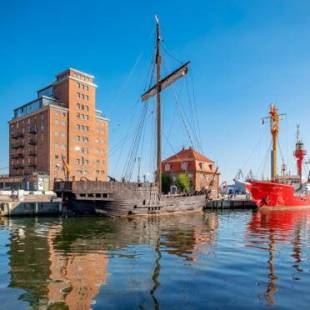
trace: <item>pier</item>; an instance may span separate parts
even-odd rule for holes
[[[19,192],[16,196],[12,195],[0,195],[0,217],[5,216],[30,216],[53,215],[61,215],[63,211],[62,199],[55,196],[41,193],[33,194],[25,194]]]
[[[245,209],[243,210],[253,209],[253,210],[257,209],[256,203],[252,201],[243,196],[240,196],[242,195],[231,198],[226,198],[211,200],[208,201],[206,205],[205,209],[234,209],[238,210]]]

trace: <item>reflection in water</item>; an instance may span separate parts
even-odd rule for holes
[[[68,305],[72,309],[89,309],[93,299],[98,293],[102,284],[106,282],[107,276],[107,270],[108,258],[106,254],[98,249],[96,252],[84,253],[80,255],[77,253],[66,253],[66,255],[56,250],[54,244],[55,240],[55,236],[61,234],[62,226],[60,225],[51,225],[47,235],[49,252],[50,254],[50,271],[48,289],[48,303],[60,306]]]
[[[277,278],[275,265],[276,255],[276,243],[287,243],[292,244],[292,252],[291,256],[294,258],[294,262],[293,266],[297,272],[301,272],[304,270],[299,266],[302,260],[301,257],[301,227],[305,227],[309,224],[310,210],[305,209],[301,210],[289,211],[290,210],[259,211],[253,214],[252,218],[248,226],[249,230],[252,234],[251,238],[249,238],[253,243],[254,247],[260,245],[261,241],[257,243],[257,240],[261,240],[265,237],[268,242],[268,282],[266,288],[265,297],[267,302],[272,305],[275,304],[275,294],[277,291]],[[255,238],[256,235],[259,238]]]
[[[150,292],[151,296],[153,301],[154,309],[159,309],[159,303],[155,295],[155,293],[158,288],[160,284],[159,280],[160,270],[160,263],[161,255],[162,255],[160,251],[160,238],[158,238],[155,248],[156,253],[155,266],[152,275],[152,279],[153,285]]]
[[[199,253],[207,252],[207,248],[214,242],[218,225],[218,218],[216,213],[205,215],[199,213],[188,216],[179,216],[155,218],[121,219],[88,218],[70,219],[3,219],[3,226],[10,229],[9,261],[10,275],[10,287],[24,290],[19,299],[26,302],[34,309],[43,308],[68,309],[88,309],[94,306],[94,301],[100,292],[102,287],[108,284],[110,277],[113,277],[113,269],[108,270],[111,259],[128,255],[128,259],[135,258],[125,250],[135,246],[148,246],[154,250],[153,267],[149,276],[151,283],[149,295],[153,308],[159,309],[160,305],[156,294],[160,286],[161,260],[163,253],[179,257],[186,261],[195,262]]]
[[[0,265],[0,305],[13,303],[18,306],[35,309],[70,309],[135,308],[147,309],[174,308],[247,309],[277,308],[306,309],[310,302],[308,291],[310,284],[309,262],[310,258],[310,211],[248,212],[211,212],[207,213],[154,218],[118,219],[90,218],[46,219],[0,219]]]

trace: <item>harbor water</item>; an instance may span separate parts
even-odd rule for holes
[[[263,213],[256,211],[235,211],[224,210],[156,218],[141,217],[129,219],[88,218],[0,218],[0,309],[165,309],[308,309],[310,302],[310,211],[303,210],[292,212],[288,211]]]

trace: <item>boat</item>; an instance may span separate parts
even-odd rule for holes
[[[160,26],[158,18],[156,16],[156,52],[155,56],[156,82],[152,87],[142,94],[141,101],[145,102],[152,97],[156,97],[156,154],[157,164],[155,182],[140,182],[118,181],[112,177],[109,182],[83,180],[79,181],[63,181],[55,183],[55,190],[63,199],[65,205],[69,213],[82,214],[90,214],[94,213],[107,216],[157,215],[184,212],[202,211],[207,202],[208,190],[197,193],[189,193],[163,194],[161,190],[162,188],[162,163],[161,154],[162,150],[161,135],[161,92],[177,80],[187,74],[190,62],[184,63],[177,69],[164,77],[161,77],[161,49]]]
[[[271,181],[253,180],[247,180],[246,187],[250,194],[253,201],[261,208],[271,208],[273,209],[278,208],[282,209],[287,208],[297,208],[310,207],[309,177],[305,183],[302,179],[302,172],[303,162],[306,152],[304,149],[303,143],[299,136],[299,125],[297,129],[297,137],[296,148],[294,153],[297,163],[297,176],[285,175],[283,172],[280,177],[277,173],[277,153],[279,129],[279,123],[283,114],[279,114],[278,109],[275,105],[271,105],[270,107],[268,119],[270,120],[270,124],[272,139],[271,162]]]

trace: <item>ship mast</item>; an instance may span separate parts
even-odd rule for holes
[[[162,185],[160,184],[162,183],[161,176],[161,99],[160,95],[161,87],[160,81],[161,67],[160,43],[160,27],[158,18],[155,15],[156,23],[156,86],[157,90],[156,95],[156,118],[157,146],[157,167],[156,180],[156,184],[158,184],[159,190],[161,192]]]
[[[270,128],[272,139],[271,161],[271,180],[275,181],[278,175],[278,167],[277,163],[278,159],[277,157],[278,149],[279,126],[281,118],[281,116],[286,115],[284,114],[279,114],[277,106],[272,104],[270,107],[269,112],[269,116],[262,119],[264,122],[265,118],[270,120]]]
[[[146,102],[151,96],[156,96],[156,139],[157,148],[156,153],[157,163],[156,177],[155,182],[158,187],[159,192],[161,193],[161,150],[162,152],[161,143],[161,134],[162,130],[161,128],[162,124],[161,117],[161,91],[169,86],[177,80],[187,74],[188,70],[189,62],[187,62],[171,73],[165,77],[161,79],[161,52],[160,45],[161,41],[160,34],[160,27],[159,20],[157,16],[155,16],[156,24],[156,54],[155,58],[156,70],[156,84],[154,85],[143,94],[142,93],[141,100]]]
[[[272,137],[272,141],[271,162],[271,180],[275,180],[277,176],[277,170],[278,172],[277,165],[277,160],[278,146],[279,126],[279,121],[280,119],[277,107],[275,105],[271,105],[269,113],[270,117],[270,128]]]

